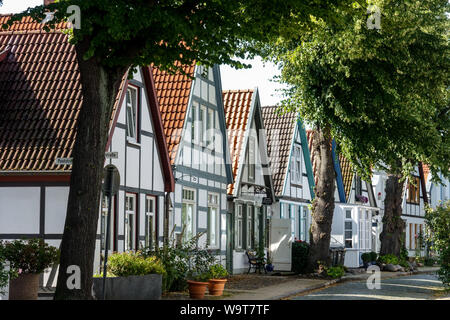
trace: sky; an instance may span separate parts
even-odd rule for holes
[[[281,101],[281,94],[276,90],[282,88],[282,86],[274,81],[272,81],[273,77],[280,73],[277,67],[271,63],[265,63],[265,65],[260,58],[244,61],[244,62],[253,66],[249,69],[236,70],[228,66],[224,65],[221,66],[222,90],[253,89],[258,86],[261,103],[262,106],[275,105]],[[33,7],[42,4],[44,0],[3,0],[3,6],[0,6],[0,14],[21,12],[29,7]]]

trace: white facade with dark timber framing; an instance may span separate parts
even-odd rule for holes
[[[227,214],[226,191],[227,185],[232,179],[227,140],[223,105],[221,97],[221,83],[219,65],[208,68],[197,66],[185,66],[185,72],[194,77],[194,80],[180,74],[170,75],[159,70],[154,70],[158,97],[175,177],[175,192],[171,195],[172,211],[170,222],[170,233],[174,236],[173,240],[187,242],[199,233],[203,233],[198,242],[198,246],[209,250],[217,256],[218,261],[225,266],[227,261]]]
[[[5,33],[0,32],[0,52],[6,52],[7,59],[0,61],[0,167],[0,240],[9,240],[28,238],[41,238],[53,246],[59,247],[63,234],[69,190],[72,150],[75,139],[76,122],[81,104],[81,87],[74,48],[67,40],[67,36],[61,30],[41,33],[26,28],[35,28],[35,24],[24,24],[23,30]],[[165,140],[157,137],[162,131],[161,117],[158,111],[150,68],[139,68],[131,80],[123,80],[116,101],[111,122],[107,151],[116,153],[117,157],[105,160],[105,164],[114,164],[120,172],[120,189],[112,202],[111,251],[135,250],[161,241],[165,193],[173,191],[173,179]],[[104,241],[106,214],[105,201],[100,200],[100,207],[94,268],[94,272],[98,272]],[[54,286],[56,281],[56,267],[46,273],[41,285]],[[39,74],[40,81],[32,81],[33,73]],[[50,46],[54,48],[54,52],[44,51]]]
[[[269,224],[272,205],[275,201],[272,179],[268,163],[267,145],[258,91],[259,90],[235,90],[222,92],[226,114],[226,120],[234,180],[234,183],[228,186],[228,209],[232,218],[230,225],[231,233],[229,244],[232,262],[231,269],[233,273],[241,273],[247,271],[249,267],[246,251],[254,251],[258,248],[263,248],[266,253],[270,244]]]
[[[268,152],[275,194],[277,200],[273,205],[270,228],[270,246],[269,251],[275,270],[291,271],[291,243],[296,240],[309,241],[309,234],[311,219],[310,207],[314,194],[314,180],[309,149],[305,130],[302,123],[296,114],[292,112],[279,114],[278,107],[263,107],[262,111],[268,142]]]

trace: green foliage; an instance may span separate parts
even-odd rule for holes
[[[326,275],[334,279],[336,279],[341,277],[345,275],[345,270],[343,266],[336,266],[332,267],[325,267],[325,269]]]
[[[28,273],[39,274],[59,260],[59,250],[55,247],[49,245],[42,239],[31,239],[27,240],[16,240],[9,242],[4,242],[0,241],[0,262],[7,260],[10,262],[11,275],[13,278],[19,274]]]
[[[380,255],[378,258],[378,262],[385,264],[388,264],[399,265],[401,261],[398,257],[392,254],[389,254],[385,255]]]
[[[228,276],[228,272],[222,264],[215,264],[211,266],[209,270],[209,275],[210,279],[222,279],[227,277]]]
[[[334,12],[348,22],[336,28],[319,19],[311,32],[298,32],[297,37],[281,38],[269,48],[270,56],[282,69],[280,81],[289,86],[283,106],[285,110],[297,110],[305,121],[313,126],[330,128],[342,152],[363,177],[370,180],[370,173],[374,167],[402,173],[405,178],[419,161],[429,164],[433,172],[441,171],[449,176],[450,158],[450,126],[448,89],[450,65],[448,39],[449,20],[446,15],[449,5],[448,0],[401,1],[396,0],[370,1],[381,9],[381,30],[367,29],[367,1],[350,13],[338,11]]]
[[[199,233],[188,242],[177,246],[173,243],[158,250],[147,249],[144,254],[147,256],[155,256],[161,261],[166,271],[166,274],[163,278],[163,291],[181,291],[187,289],[187,279],[197,280],[198,281],[203,280],[209,276],[209,269],[215,262],[215,258],[209,251],[198,248],[197,244],[199,238],[205,233]]]
[[[0,256],[0,294],[3,293],[2,288],[6,287],[7,283],[8,285],[9,277],[9,271],[8,273],[5,269],[5,262]]]
[[[330,22],[335,20],[335,16],[330,14],[330,8],[337,6],[334,1],[315,1],[307,3],[295,0],[245,0],[232,1],[168,0],[161,2],[118,0],[62,0],[47,7],[47,9],[56,12],[54,21],[47,24],[48,29],[53,28],[56,22],[65,21],[69,15],[66,8],[70,5],[78,5],[81,10],[81,28],[72,30],[72,43],[88,45],[84,50],[84,59],[95,57],[107,67],[149,65],[154,64],[162,69],[176,69],[175,60],[185,64],[191,64],[195,61],[208,65],[225,63],[238,67],[244,67],[236,58],[242,58],[247,54],[253,55],[258,51],[251,44],[256,41],[265,42],[279,34],[282,28],[287,32],[291,28],[305,28],[311,24],[311,15],[322,17]],[[44,18],[45,6],[38,6],[13,17],[18,19],[29,14],[39,22]],[[341,8],[346,7],[350,0],[344,0]]]
[[[309,250],[310,246],[307,242],[303,241],[296,241],[292,243],[292,272],[294,272],[298,274],[305,273],[306,271],[309,253]]]
[[[431,244],[431,249],[437,252],[438,256],[438,262],[440,265],[440,269],[438,273],[440,279],[445,286],[450,286],[450,201],[441,204],[435,209],[427,208],[425,218],[427,226],[429,230],[428,239]]]
[[[361,256],[361,258],[365,264],[366,263],[373,261],[371,259],[371,254],[367,252],[368,253],[363,253]]]
[[[167,273],[164,269],[163,265],[158,258],[149,256],[145,257],[139,252],[131,252],[115,253],[110,256],[107,267],[107,271],[113,275],[119,277],[125,277],[135,275],[160,274],[164,276]]]
[[[370,260],[371,262],[375,262],[377,259],[378,255],[377,253],[372,251],[371,253],[370,251]]]

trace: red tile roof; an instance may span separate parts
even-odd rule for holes
[[[170,74],[153,67],[153,76],[163,124],[169,153],[171,161],[171,164],[174,164],[182,134],[183,127],[185,122],[189,99],[193,80],[187,76],[179,72],[175,74]],[[183,67],[183,70],[187,75],[194,76],[195,65]]]
[[[40,30],[26,30],[26,28],[34,28],[40,26],[32,23],[26,23],[23,27],[16,24],[14,29],[19,31],[0,31],[0,52],[7,50],[9,55],[0,65],[0,171],[46,171],[50,170],[65,171],[70,171],[70,166],[55,165],[55,158],[70,158],[76,134],[75,130],[76,122],[81,105],[81,88],[75,50],[67,41],[67,36],[59,31],[47,33]]]
[[[262,108],[262,114],[266,131],[268,151],[268,155],[270,160],[270,165],[275,192],[276,196],[281,196],[283,191],[284,182],[286,178],[287,172],[289,165],[289,158],[295,131],[297,116],[295,112],[291,112],[280,114],[277,106],[268,106]]]
[[[254,90],[229,90],[227,91],[223,91],[223,98],[228,139],[229,144],[231,161],[232,165],[233,181],[236,181],[237,173],[239,170],[239,158],[241,154],[245,154],[243,149],[244,145],[244,135],[250,124],[248,120],[249,120],[251,106]],[[234,183],[229,185],[228,186],[227,194],[233,194],[234,188]]]

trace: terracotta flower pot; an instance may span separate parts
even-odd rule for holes
[[[209,293],[210,295],[217,296],[221,296],[223,293],[224,288],[227,281],[227,279],[211,279],[210,278],[208,287]]]
[[[190,298],[195,299],[203,299],[204,297],[205,292],[208,285],[208,282],[201,282],[189,280],[187,281],[189,288],[189,290]]]
[[[39,274],[21,274],[18,278],[11,280],[10,279],[9,298],[11,300],[38,300],[39,278]]]

